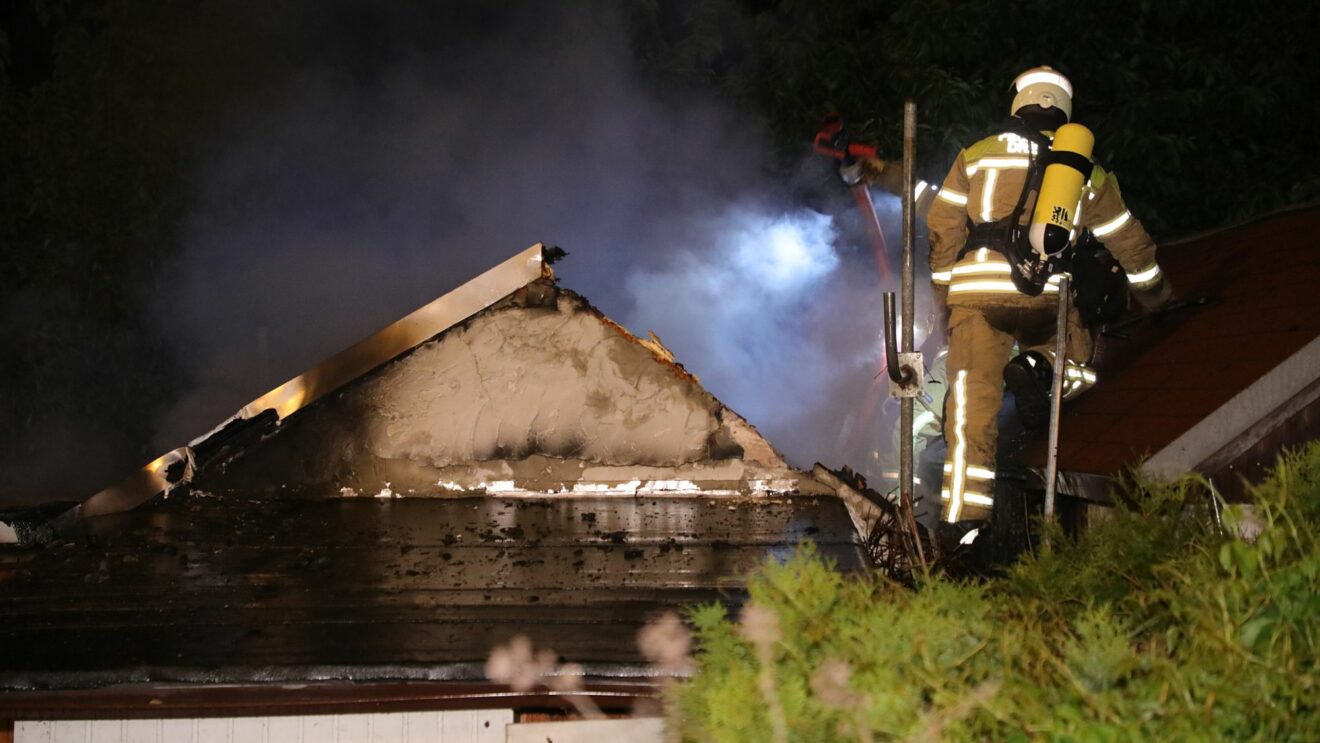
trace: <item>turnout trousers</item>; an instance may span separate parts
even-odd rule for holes
[[[1054,302],[1034,300],[1012,304],[983,306],[963,304],[952,306],[949,323],[948,390],[945,400],[944,432],[948,450],[941,489],[942,519],[951,522],[988,518],[993,507],[998,414],[1003,400],[1003,369],[1012,356],[1015,344],[1020,352],[1038,351],[1053,361],[1057,306]],[[1093,345],[1091,333],[1083,327],[1074,309],[1068,318],[1067,361],[1065,368],[1065,400],[1093,384],[1096,375],[1084,365],[1091,357]]]

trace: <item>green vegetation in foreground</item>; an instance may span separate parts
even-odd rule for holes
[[[1188,505],[1209,502],[1202,483],[1190,478],[1171,485],[1130,485],[1140,510],[1123,510],[1080,540],[1014,566],[1005,576],[980,585],[930,578],[914,592],[878,577],[839,575],[807,545],[785,564],[769,564],[753,578],[741,624],[728,619],[718,604],[693,612],[700,648],[697,676],[677,689],[675,703],[683,739],[696,741],[961,740],[1026,741],[1238,740],[1315,741],[1320,732],[1320,442],[1303,450],[1281,458],[1272,477],[1252,494],[1261,532],[1252,542],[1220,535],[1205,511]],[[1231,534],[1245,518],[1242,509],[1233,506],[1224,521]]]

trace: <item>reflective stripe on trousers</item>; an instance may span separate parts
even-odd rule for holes
[[[998,414],[1003,400],[1003,369],[1017,345],[1020,350],[1051,351],[1056,320],[1053,308],[1038,302],[1033,306],[976,306],[954,305],[950,316],[948,370],[951,388],[946,399],[945,433],[949,449],[942,490],[944,519],[952,521],[986,518],[993,506]],[[1069,357],[1081,360],[1090,359],[1091,335],[1070,317]],[[1079,362],[1065,366],[1065,380],[1073,383],[1065,387],[1065,394],[1077,394],[1095,379],[1094,372]]]

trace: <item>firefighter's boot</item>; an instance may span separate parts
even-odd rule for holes
[[[1012,358],[1004,368],[1003,376],[1006,385],[1013,395],[1020,420],[1027,429],[1038,430],[1048,426],[1050,411],[1050,390],[1053,379],[1053,369],[1047,357],[1037,351],[1029,351]]]

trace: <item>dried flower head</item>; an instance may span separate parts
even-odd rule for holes
[[[542,667],[533,656],[531,639],[524,635],[518,635],[511,639],[508,644],[495,647],[488,658],[486,665],[486,675],[490,680],[508,685],[516,691],[522,692],[532,689],[543,675]]]
[[[852,669],[846,662],[835,659],[828,659],[823,662],[809,680],[812,691],[824,707],[847,708],[856,704],[856,695],[848,688]]]
[[[639,650],[648,661],[665,671],[673,673],[685,673],[690,671],[693,665],[691,655],[692,640],[690,633],[677,614],[669,611],[650,622],[639,632],[637,640]]]
[[[559,665],[557,652],[544,648],[535,652],[530,637],[519,635],[511,639],[508,644],[495,647],[488,658],[485,669],[486,675],[490,680],[508,685],[516,692],[526,692],[541,684],[552,691],[562,695],[587,719],[603,718],[602,712],[592,699],[584,693],[585,670],[579,664],[570,664]]]
[[[544,648],[536,652],[534,659],[534,664],[536,672],[541,676],[548,676],[554,673],[558,664],[558,654],[554,651],[548,648]]]
[[[749,603],[743,608],[740,618],[739,630],[742,637],[756,646],[759,650],[766,651],[781,639],[782,634],[778,616],[772,609]]]

